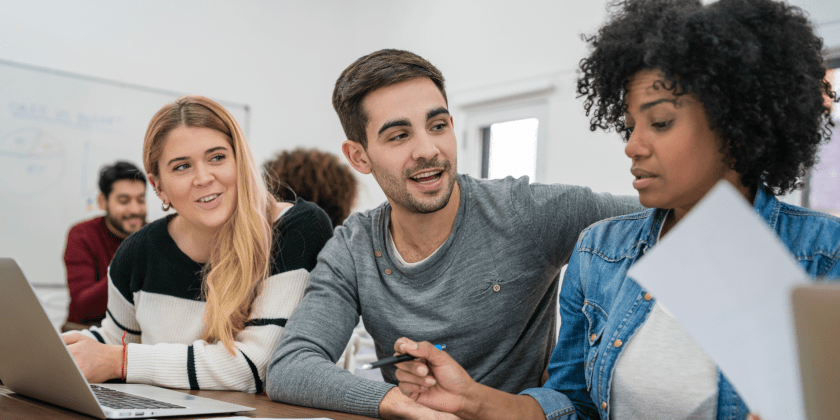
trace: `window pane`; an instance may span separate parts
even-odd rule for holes
[[[808,184],[808,206],[816,210],[840,216],[840,104],[834,103],[832,111],[832,115],[835,125],[833,129],[831,140],[826,144],[822,145],[818,153],[818,163],[812,170]],[[836,92],[840,91],[840,71],[834,69],[832,88]]]
[[[819,162],[812,170],[811,176],[809,182],[809,206],[813,209],[835,215],[840,217],[840,130],[836,125],[833,130],[831,141],[827,144],[823,144],[819,153]],[[835,124],[840,124],[840,120],[834,118]]]
[[[488,162],[489,166],[487,172],[488,178],[502,178],[509,175],[516,177],[526,175],[530,177],[531,182],[535,181],[536,171],[537,133],[539,121],[535,118],[526,119],[492,124],[490,128],[490,134]]]
[[[833,69],[828,71],[833,72],[833,78],[832,87],[836,95],[840,95],[840,69]],[[834,118],[835,122],[840,119],[840,104],[834,102],[832,109],[832,114]],[[838,126],[833,129],[838,131]]]

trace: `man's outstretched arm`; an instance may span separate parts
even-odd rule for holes
[[[360,311],[354,263],[341,232],[337,232],[337,236],[329,241],[319,255],[317,264],[310,276],[310,285],[303,300],[287,323],[286,328],[268,366],[266,391],[269,397],[278,401],[299,405],[389,419],[455,419],[452,415],[434,412],[404,396],[390,384],[358,377],[337,366],[336,362],[341,356],[352,333],[360,318]]]

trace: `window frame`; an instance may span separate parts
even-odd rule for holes
[[[548,99],[542,98],[521,100],[471,107],[465,110],[465,130],[462,139],[463,158],[459,160],[460,170],[477,178],[482,178],[483,172],[483,160],[490,156],[485,156],[484,143],[484,129],[488,129],[494,124],[532,118],[538,119],[535,179],[531,180],[544,182],[545,178],[546,156],[546,144],[548,140],[549,128]]]

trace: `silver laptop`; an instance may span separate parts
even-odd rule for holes
[[[812,284],[795,287],[791,294],[797,339],[804,400],[808,419],[840,419],[840,357],[838,351],[840,347],[840,283],[812,283]]]
[[[28,282],[14,259],[0,257],[0,381],[11,391],[99,418],[139,418],[228,413],[255,410],[253,408],[196,396],[155,386],[136,384],[88,384],[59,335],[52,325]]]

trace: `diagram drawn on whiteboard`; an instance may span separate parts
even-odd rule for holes
[[[34,195],[46,191],[58,181],[64,172],[66,163],[66,152],[60,143],[43,130],[35,128],[22,128],[0,136],[0,183],[2,188],[21,195]]]

